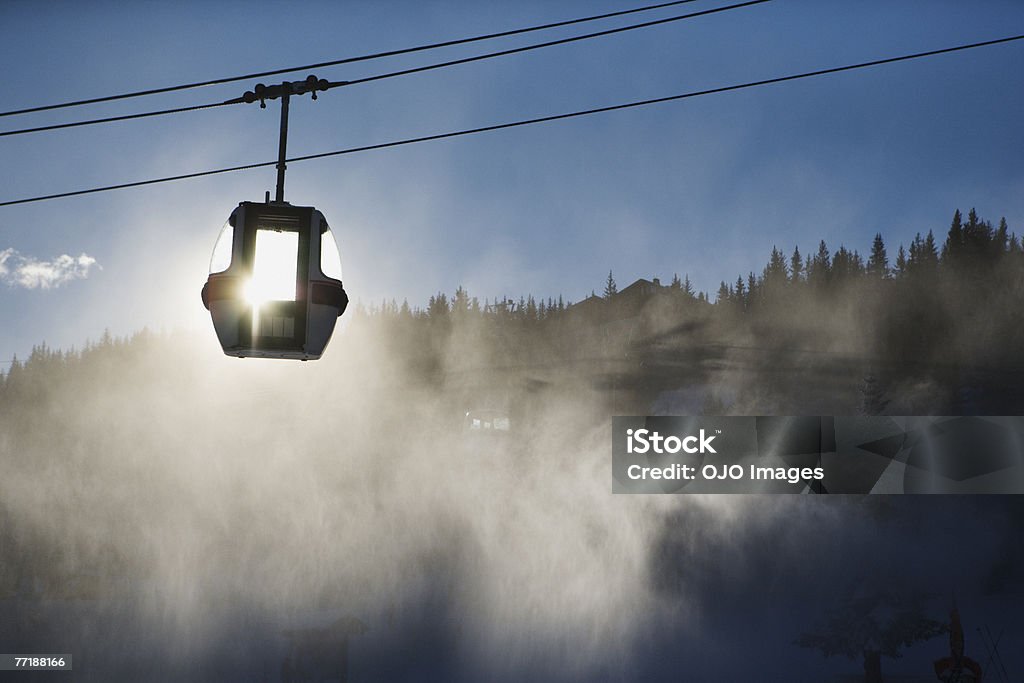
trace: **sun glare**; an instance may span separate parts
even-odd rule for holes
[[[298,233],[289,231],[280,231],[265,229],[258,229],[256,235],[255,254],[252,279],[245,285],[245,299],[255,308],[268,301],[294,301],[296,292]]]

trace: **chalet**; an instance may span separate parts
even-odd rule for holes
[[[613,298],[621,306],[637,310],[653,296],[661,293],[669,288],[662,286],[659,279],[648,280],[640,278],[616,294]],[[640,304],[636,307],[632,304]]]
[[[666,297],[675,298],[683,295],[681,290],[662,285],[658,277],[651,280],[641,278],[610,297],[601,297],[593,294],[567,309],[573,316],[595,322],[609,322],[637,317],[645,307],[655,298]]]

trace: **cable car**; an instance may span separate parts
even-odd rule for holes
[[[268,201],[264,203],[243,202],[234,210],[220,232],[211,260],[209,277],[202,290],[202,302],[209,311],[223,352],[229,356],[312,360],[320,358],[333,333],[337,319],[347,309],[348,297],[342,285],[341,261],[336,243],[323,213],[314,208]]]

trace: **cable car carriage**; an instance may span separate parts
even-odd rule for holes
[[[220,232],[211,260],[209,277],[202,290],[202,302],[210,312],[215,331],[225,353],[230,356],[314,360],[320,358],[331,337],[338,317],[347,309],[348,297],[342,285],[341,263],[337,245],[323,214],[312,207],[293,206],[284,200],[289,102],[291,97],[310,93],[315,101],[317,93],[335,85],[311,75],[305,81],[268,86],[261,84],[230,103],[259,101],[262,109],[267,99],[281,99],[281,112],[275,201],[271,202],[269,192],[264,203],[240,202]]]
[[[341,262],[336,242],[322,213],[312,207],[293,206],[283,201],[261,203],[241,202],[222,229],[213,252],[208,279],[202,290],[202,302],[210,312],[217,336],[225,354],[230,356],[314,360],[320,358],[333,333],[337,319],[346,309],[349,300],[342,284]]]

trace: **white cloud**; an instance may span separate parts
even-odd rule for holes
[[[87,278],[93,268],[101,268],[95,258],[83,253],[76,257],[64,254],[49,260],[41,260],[21,254],[12,248],[0,250],[0,281],[10,286],[31,289],[46,289],[55,288],[74,280]]]

